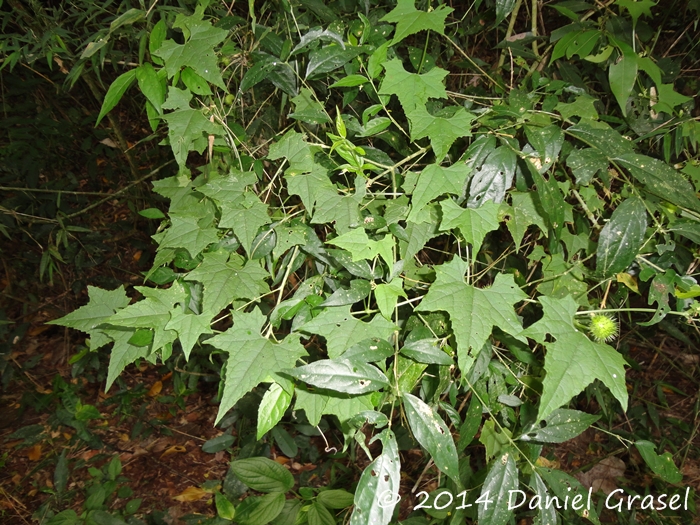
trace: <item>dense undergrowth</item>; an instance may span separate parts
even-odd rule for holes
[[[680,523],[694,511],[694,490],[685,505],[663,507],[656,494],[687,494],[669,442],[651,427],[620,430],[616,423],[628,408],[627,368],[640,366],[618,338],[621,329],[649,334],[661,326],[683,342],[697,338],[700,223],[697,96],[697,3],[620,0],[600,6],[584,2],[488,1],[461,6],[426,2],[281,1],[232,7],[218,2],[65,6],[41,14],[30,1],[19,19],[13,2],[5,18],[3,75],[11,79],[3,89],[11,97],[27,77],[15,72],[46,62],[75,90],[82,84],[102,105],[96,120],[110,125],[85,131],[85,150],[100,139],[109,169],[101,170],[97,155],[87,169],[91,190],[109,184],[118,158],[127,176],[117,184],[158,247],[137,281],[124,278],[120,286],[89,280],[87,304],[51,322],[89,334],[71,362],[83,363],[108,349],[109,363],[92,366],[107,390],[128,388],[119,375],[132,363],[164,364],[186,374],[219,373],[217,426],[225,431],[213,447],[233,451],[229,482],[213,497],[217,514],[209,522],[314,524],[463,523],[600,523],[602,514],[621,522]],[[19,121],[6,126],[2,233],[32,237],[43,250],[35,262],[40,277],[54,280],[72,264],[83,270],[102,264],[86,206],[88,197],[70,171],[47,181],[48,160],[68,145],[55,123],[45,125],[45,155],[22,130],[23,107],[6,107]],[[594,424],[645,460],[622,492],[640,496],[636,505],[607,509],[605,496],[588,505],[588,488],[552,463],[548,447],[576,438]],[[45,502],[40,521],[51,524],[140,522],[133,508],[105,513],[105,499],[117,489],[121,467],[114,461],[94,476],[112,484],[79,514],[59,498]],[[309,436],[321,437],[338,464],[363,465],[356,480],[344,485],[306,484],[273,458],[309,456]],[[421,475],[435,480],[407,506],[406,451],[422,449]],[[100,417],[74,402],[63,417],[88,444],[91,434],[79,424]],[[139,144],[128,144],[118,112],[137,114],[147,117],[127,133]],[[93,124],[94,113],[68,106],[72,125]],[[234,425],[253,406],[255,429]],[[128,193],[152,177],[154,195]],[[68,473],[66,454],[57,458],[56,472]],[[72,279],[73,292],[80,292],[87,279]],[[194,391],[180,378],[178,396]],[[543,504],[555,496],[566,508]],[[155,161],[171,152],[175,162]],[[6,386],[14,367],[5,365]]]

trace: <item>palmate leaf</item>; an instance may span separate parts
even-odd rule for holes
[[[510,274],[498,274],[492,286],[487,288],[480,289],[464,283],[464,277],[469,263],[455,257],[451,262],[435,267],[437,277],[417,309],[423,311],[446,311],[449,315],[456,341],[459,367],[464,375],[470,370],[478,354],[488,339],[494,326],[525,342],[521,334],[522,328],[512,306],[528,296],[518,288]]]
[[[397,24],[392,45],[396,44],[408,36],[424,30],[431,30],[444,35],[445,18],[454,10],[444,5],[439,6],[431,12],[425,12],[416,10],[414,0],[398,0],[397,7],[384,16],[380,21],[383,21]]]
[[[224,251],[205,253],[202,263],[184,278],[189,281],[200,281],[204,287],[203,310],[212,314],[218,313],[236,299],[254,299],[268,292],[269,288],[265,281],[269,274],[260,265],[259,261],[249,261],[244,263],[242,258],[236,254],[232,255]]]
[[[207,119],[200,110],[196,110],[188,107],[175,110],[162,116],[168,122],[168,131],[169,141],[174,155],[177,162],[180,167],[184,167],[186,162],[188,153],[192,150],[197,150],[201,154],[204,149],[206,142],[198,139],[203,138],[205,134],[215,134],[220,131],[220,127]],[[196,147],[194,142],[199,141],[203,145],[200,147]]]
[[[441,208],[443,213],[443,217],[440,226],[441,231],[449,230],[457,227],[468,244],[472,245],[473,260],[475,258],[487,233],[497,229],[499,225],[498,216],[500,205],[491,200],[484,203],[479,208],[463,208],[458,206],[453,200],[449,199],[441,202]]]
[[[443,81],[449,72],[437,67],[424,74],[407,73],[399,59],[395,58],[383,64],[386,74],[378,92],[380,94],[396,94],[403,108],[406,113],[419,107],[424,107],[429,98],[448,98]]]
[[[186,360],[188,360],[192,349],[202,334],[209,334],[213,333],[210,326],[214,314],[210,313],[205,313],[198,315],[185,313],[181,308],[177,307],[170,312],[170,320],[165,327],[166,330],[173,330],[177,332]]]
[[[375,315],[370,322],[364,322],[355,318],[350,311],[350,305],[341,307],[331,307],[322,312],[316,317],[299,328],[303,332],[321,335],[326,339],[327,350],[329,358],[334,359],[340,357],[345,350],[366,339],[373,337],[388,339],[396,329],[395,325],[380,315]]]
[[[412,207],[407,220],[414,222],[418,221],[419,216],[429,202],[438,197],[445,194],[459,195],[463,192],[464,186],[472,170],[463,163],[459,162],[449,167],[443,167],[436,164],[432,164],[426,167],[420,174],[413,192]]]
[[[252,244],[260,228],[270,222],[270,218],[268,215],[268,206],[260,200],[258,196],[251,192],[246,192],[242,197],[233,202],[228,202],[221,205],[221,219],[219,223],[219,227],[224,228],[231,228],[250,258],[251,253]]]
[[[359,227],[349,231],[327,242],[335,245],[348,251],[352,254],[352,260],[356,261],[364,259],[371,260],[378,255],[391,267],[393,266],[393,255],[394,237],[391,235],[386,235],[380,240],[369,239],[364,228]]]
[[[208,344],[225,351],[229,354],[226,369],[224,389],[216,420],[217,424],[228,410],[233,407],[241,397],[263,381],[272,380],[271,374],[281,370],[294,367],[297,360],[307,354],[304,348],[299,342],[299,335],[288,335],[282,342],[276,344],[261,336],[260,331],[266,319],[258,309],[249,313],[232,312],[233,326],[226,331],[208,340]]]
[[[217,228],[211,227],[204,228],[200,226],[197,218],[193,217],[187,217],[175,216],[171,214],[171,226],[165,232],[165,234],[160,241],[160,248],[183,248],[187,250],[192,258],[197,257],[208,245],[216,242],[219,240]]]
[[[117,311],[127,306],[130,300],[122,286],[114,290],[105,290],[98,287],[88,286],[89,303],[61,318],[50,321],[46,324],[51,324],[73,328],[88,333],[91,339],[90,349],[94,350],[110,342],[97,327],[102,324]]]
[[[111,351],[105,390],[108,391],[113,383],[119,375],[127,366],[138,359],[147,357],[151,352],[151,346],[138,346],[134,345],[129,342],[137,329],[132,328],[112,327],[103,329],[104,334],[111,339],[114,343]]]
[[[330,392],[326,392],[317,389],[313,392],[305,389],[303,386],[295,389],[296,395],[295,410],[304,410],[309,423],[314,426],[319,425],[322,415],[335,415],[342,424],[362,411],[372,410],[374,406],[371,398],[372,394],[352,395]]]
[[[118,327],[154,329],[154,336],[152,347],[154,351],[161,349],[165,345],[174,341],[178,335],[172,330],[168,330],[166,326],[170,320],[170,312],[175,304],[184,302],[186,297],[185,291],[182,285],[176,281],[167,289],[158,289],[146,287],[135,287],[145,298],[119,311],[105,322]]]
[[[183,67],[188,66],[195,70],[197,74],[209,82],[225,90],[226,86],[223,81],[213,47],[224,41],[228,35],[227,31],[214,27],[208,22],[197,20],[193,17],[185,17],[185,24],[189,32],[189,37],[184,44],[179,44],[172,40],[166,40],[154,54],[163,59],[170,79]]]
[[[429,137],[433,151],[437,160],[441,161],[445,156],[454,142],[458,138],[471,136],[471,125],[476,116],[468,112],[463,108],[458,108],[451,117],[437,117],[432,115],[423,107],[418,107],[406,114],[411,126],[411,140],[418,140],[425,137]]]
[[[574,327],[573,321],[578,305],[570,295],[562,299],[556,299],[542,295],[539,300],[543,307],[543,318],[525,330],[523,334],[544,345],[547,350],[544,368],[546,372],[537,420],[543,420],[556,409],[564,405],[596,379],[602,380],[625,411],[627,407],[628,395],[625,384],[624,358],[609,345],[594,342]],[[547,342],[547,333],[554,338],[555,342]]]

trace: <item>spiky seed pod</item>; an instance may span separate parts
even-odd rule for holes
[[[609,342],[615,339],[618,334],[618,322],[610,316],[605,314],[596,314],[592,316],[589,331],[593,338],[598,342]]]

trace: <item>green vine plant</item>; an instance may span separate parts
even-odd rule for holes
[[[133,287],[140,299],[132,300],[123,286],[112,291],[89,286],[89,303],[53,323],[85,331],[92,352],[112,344],[106,388],[110,388],[127,365],[144,359],[153,363],[202,352],[221,365],[219,423],[250,390],[263,393],[258,410],[257,439],[275,442],[289,409],[317,428],[324,416],[335,416],[345,439],[328,450],[360,446],[369,459],[354,492],[324,491],[305,503],[284,496],[296,483],[287,469],[263,456],[236,460],[232,467],[240,480],[257,493],[236,504],[217,494],[220,517],[251,525],[268,523],[385,525],[397,519],[401,490],[400,434],[418,442],[440,474],[440,488],[427,495],[417,515],[431,515],[434,523],[464,523],[467,518],[485,525],[507,524],[520,512],[507,504],[510,491],[521,490],[539,499],[586,497],[582,484],[540,458],[544,445],[574,439],[600,417],[569,408],[570,401],[597,381],[626,410],[625,357],[613,346],[623,312],[647,326],[673,315],[694,324],[700,313],[700,288],[691,275],[695,254],[683,243],[700,241],[700,203],[690,182],[673,165],[642,153],[603,117],[603,105],[582,89],[533,69],[518,88],[502,93],[503,79],[494,79],[497,98],[486,99],[447,90],[449,71],[438,66],[430,51],[440,47],[467,56],[444,32],[451,7],[417,10],[412,0],[361,14],[346,27],[338,19],[318,28],[311,14],[280,1],[288,32],[279,35],[257,21],[253,50],[240,36],[237,17],[207,18],[205,0],[191,14],[148,12],[148,46],[144,61],[112,82],[99,115],[103,118],[135,83],[141,91],[152,127],[165,126],[179,174],[153,182],[153,190],[170,201],[167,217],[154,208],[141,213],[163,223],[154,240],[159,248],[145,285]],[[652,61],[636,54],[633,44],[582,23],[559,32],[550,58],[593,56],[601,64],[609,59],[610,89],[623,110],[636,85],[626,66],[634,61],[655,83],[654,111],[664,119],[678,119],[686,100],[657,78]],[[250,95],[264,92],[279,94],[281,131],[266,141],[252,141]],[[535,509],[540,524],[579,519],[600,523],[595,506]],[[650,442],[635,443],[655,475],[677,484],[681,476],[668,455],[659,456]],[[465,450],[478,436],[488,463],[476,473]],[[685,150],[697,150],[697,121],[685,119]]]

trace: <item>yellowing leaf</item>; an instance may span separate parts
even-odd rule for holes
[[[149,390],[147,395],[151,397],[154,397],[160,394],[161,391],[163,386],[162,381],[159,380],[154,383]]]
[[[41,444],[37,444],[27,450],[27,456],[30,461],[37,461],[41,458],[42,452],[42,446]]]
[[[197,487],[189,487],[177,496],[173,497],[174,500],[182,502],[190,502],[197,501],[209,495],[209,493],[202,489]]]
[[[162,460],[162,458],[173,454],[180,453],[186,453],[187,449],[183,446],[177,445],[170,447],[163,452],[160,457]]]

